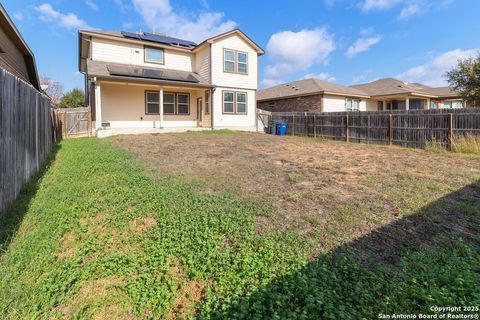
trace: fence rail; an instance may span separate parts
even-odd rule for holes
[[[313,113],[296,112],[280,113],[260,111],[259,116],[266,120],[265,130],[270,133],[275,133],[275,125],[281,122],[287,123],[287,135],[293,135],[328,138],[353,142],[357,142],[396,145],[411,147],[424,147],[429,143],[434,143],[450,147],[454,137],[461,135],[470,134],[480,135],[480,108],[470,108],[468,109],[446,109],[424,110],[404,110],[357,112]]]
[[[16,198],[19,194],[22,184],[34,175],[39,169],[50,153],[54,142],[54,137],[52,123],[52,115],[50,105],[50,99],[25,82],[6,71],[0,68],[0,188],[0,212],[4,211]]]

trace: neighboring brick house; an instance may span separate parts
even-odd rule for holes
[[[391,78],[386,78],[367,83],[348,87],[315,79],[308,79],[279,85],[259,91],[257,95],[257,105],[259,109],[278,112],[325,112],[395,110],[424,109],[451,108],[462,108],[468,106],[459,94],[448,87],[433,88],[419,83],[410,83]]]
[[[369,96],[357,89],[315,79],[308,79],[280,85],[259,91],[257,95],[257,107],[262,110],[280,112],[288,112],[292,111],[303,112],[323,112],[344,111],[346,100],[349,103],[358,103],[358,107],[362,110],[366,109],[365,99]]]

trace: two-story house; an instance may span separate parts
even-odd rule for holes
[[[240,130],[255,130],[256,116],[256,94],[258,86],[258,57],[265,53],[260,47],[240,30],[236,29],[205,40],[200,45],[193,42],[152,33],[111,32],[107,31],[79,31],[79,71],[85,74],[87,104],[91,107],[95,127],[99,136],[108,135],[108,129],[127,128],[145,132],[147,128],[168,130],[177,129],[210,128],[217,129],[226,128]]]

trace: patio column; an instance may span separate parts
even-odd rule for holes
[[[164,125],[163,116],[163,99],[164,101],[163,92],[163,86],[160,86],[159,97],[159,105],[160,123],[160,129],[163,129]]]
[[[405,101],[405,109],[408,110],[409,110],[410,106],[410,100],[408,96]]]
[[[95,81],[95,117],[96,117],[95,121],[95,125],[97,130],[102,127],[102,119],[101,100],[101,86],[99,81]]]
[[[431,101],[428,97],[427,102],[427,104],[426,109],[430,109],[431,105]]]

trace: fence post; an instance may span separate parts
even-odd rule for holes
[[[68,137],[66,121],[66,115],[63,111],[62,116],[62,138],[65,139]]]
[[[314,134],[314,138],[316,138],[316,115],[314,112],[313,117],[313,126]]]
[[[91,112],[89,109],[88,114],[88,121],[87,125],[88,135],[90,138],[92,135],[92,129],[91,116]],[[257,120],[257,133],[258,131],[258,118]]]
[[[447,144],[448,150],[450,150],[451,152],[453,145],[453,115],[454,114],[450,113],[448,115],[448,129]]]
[[[392,114],[389,114],[388,121],[387,135],[388,139],[388,145],[392,145],[393,135],[393,127],[392,118]]]
[[[305,136],[310,136],[308,135],[307,118],[307,112],[305,112],[304,115],[304,132]]]
[[[295,134],[295,114],[296,113],[292,112],[292,136],[296,135]]]
[[[345,134],[346,142],[349,142],[349,126],[348,124],[349,118],[347,113],[345,116]]]

